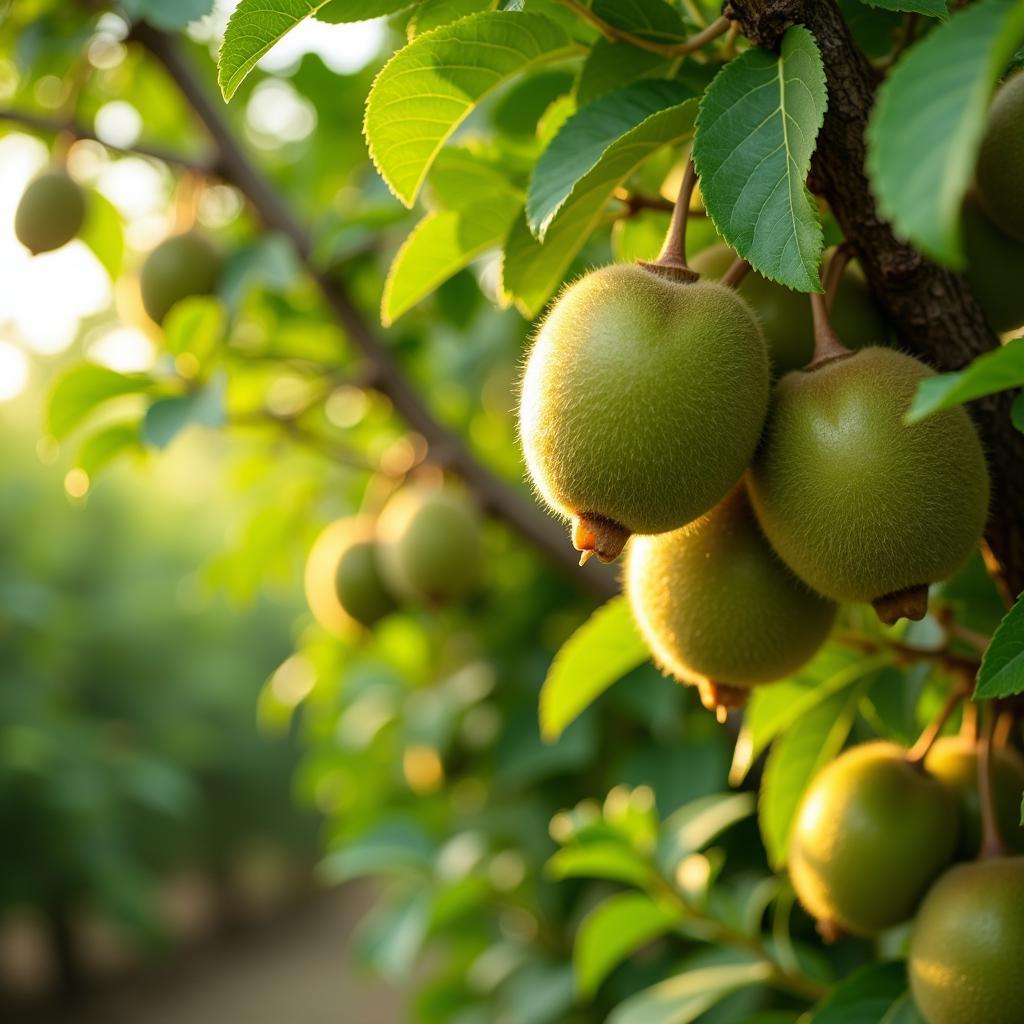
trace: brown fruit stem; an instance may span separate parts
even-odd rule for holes
[[[918,621],[924,618],[928,609],[928,585],[920,585],[883,595],[871,602],[880,621],[887,625],[892,625],[902,618]],[[844,350],[847,356],[851,354],[848,350]],[[807,369],[815,367],[813,362]]]
[[[984,859],[1005,856],[1008,851],[1000,832],[995,805],[992,780],[991,759],[993,731],[995,720],[995,709],[989,704],[982,709],[983,724],[980,733],[977,752],[978,780],[982,822],[982,841],[978,859]]]
[[[686,256],[686,232],[691,198],[697,182],[696,170],[692,158],[688,160],[670,222],[661,251],[655,261],[637,261],[639,265],[650,272],[684,283],[692,283],[698,279],[699,275],[688,267]]]
[[[728,711],[742,708],[746,704],[749,694],[747,689],[732,686],[707,679],[699,679],[696,684],[703,707],[715,711],[721,723]]]
[[[826,919],[821,919],[816,922],[816,930],[826,944],[831,945],[845,937],[846,933],[844,929],[834,921]]]
[[[601,516],[581,513],[572,517],[572,541],[575,548],[581,552],[580,565],[584,565],[595,553],[602,562],[611,562],[617,558],[631,535],[631,531],[615,521]]]
[[[837,291],[846,267],[852,256],[852,250],[848,243],[844,242],[837,246],[829,262],[823,281],[826,308],[831,313]]]
[[[812,371],[833,360],[850,356],[852,352],[842,343],[832,326],[824,294],[810,293],[814,330],[814,351],[812,359],[803,370],[807,372]]]
[[[978,706],[972,701],[966,701],[964,705],[963,716],[960,731],[960,735],[971,742],[976,744],[978,741]]]
[[[906,755],[906,762],[917,767],[922,766],[928,754],[941,734],[946,723],[958,705],[969,694],[966,685],[957,685],[950,692],[938,713],[921,734],[919,738]]]
[[[1012,709],[1007,708],[999,710],[994,724],[992,741],[994,749],[999,750],[1005,749],[1009,744],[1011,739],[1016,716]]]
[[[727,270],[720,280],[720,283],[732,288],[738,288],[751,268],[749,263],[741,257],[737,257]]]

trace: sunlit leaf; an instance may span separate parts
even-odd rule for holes
[[[680,862],[688,856],[702,849],[728,828],[752,814],[755,809],[754,795],[747,793],[731,793],[704,797],[686,805],[668,817],[662,826],[658,854],[658,861],[663,871],[671,877],[674,873]]]
[[[693,148],[704,205],[726,241],[762,275],[800,291],[820,291],[819,268],[823,237],[816,206],[805,184],[827,101],[824,69],[815,39],[803,26],[793,26],[784,35],[780,55],[753,48],[725,65],[710,85],[701,102]]]
[[[100,405],[112,399],[131,394],[145,394],[154,388],[153,380],[146,374],[124,374],[94,363],[83,363],[74,367],[58,379],[50,395],[47,413],[47,429],[55,439],[62,440]]]
[[[577,877],[601,878],[643,887],[651,879],[651,868],[637,852],[623,843],[612,841],[596,841],[590,843],[565,847],[554,854],[547,863],[546,872],[554,879]]]
[[[426,873],[431,870],[436,851],[436,844],[420,825],[406,819],[396,819],[382,822],[364,835],[347,841],[338,849],[328,854],[319,865],[318,872],[325,881],[335,885],[359,876],[410,872]]]
[[[88,193],[85,220],[78,236],[93,252],[104,267],[112,280],[116,280],[122,272],[124,257],[124,232],[122,218],[116,207],[102,194],[94,190]]]
[[[983,658],[974,695],[975,699],[988,699],[1012,696],[1024,692],[1024,600],[1018,599],[997,629]]]

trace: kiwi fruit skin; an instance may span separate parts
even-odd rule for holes
[[[1024,243],[1024,190],[1021,186],[1021,169],[1024,165],[1024,75],[1017,73],[999,87],[989,109],[985,131],[980,145],[975,172],[975,188],[981,204],[992,220],[1003,232]]]
[[[478,582],[482,567],[481,525],[478,511],[468,497],[451,489],[415,485],[405,488],[392,497],[379,516],[377,533],[380,544],[381,565],[385,580],[394,593],[414,601],[431,605],[443,604],[466,596]]]
[[[658,664],[679,681],[699,685],[703,680],[743,688],[777,680],[799,669],[818,649],[831,631],[837,609],[834,603],[815,594],[783,565],[761,534],[742,484],[712,511],[678,531],[630,540],[625,573],[625,589],[636,621]]]
[[[888,742],[873,742],[848,749],[816,776],[801,801],[794,826],[789,851],[789,874],[796,893],[805,909],[820,921],[853,934],[869,936],[909,919],[935,878],[953,858],[958,839],[956,799],[943,783],[906,761],[906,750]]]
[[[943,875],[927,895],[915,921],[909,949],[908,970],[914,1002],[928,1024],[1020,1024],[1024,1008],[1024,972],[1021,968],[1021,951],[1024,947],[1024,856],[989,858],[956,866]]]
[[[220,253],[203,235],[193,230],[167,238],[157,245],[144,260],[140,272],[140,285],[143,304],[147,314],[156,323],[161,324],[170,310],[176,303],[189,296],[212,294],[216,289],[221,267]]]
[[[974,196],[969,195],[964,202],[961,219],[967,264],[965,274],[991,328],[998,333],[1014,330],[1024,322],[1024,243],[1010,237],[989,219]]]
[[[748,479],[753,505],[766,536],[787,565],[816,591],[836,600],[869,601],[947,578],[967,560],[984,530],[989,500],[989,480],[981,444],[966,412],[961,408],[947,409],[911,426],[902,422],[920,381],[934,374],[924,363],[895,350],[870,347],[848,356],[831,360],[814,369],[786,374],[776,387],[765,435]]]
[[[974,742],[964,736],[945,736],[937,740],[925,759],[925,768],[950,788],[958,799],[961,821],[961,856],[972,859],[980,851],[982,831],[978,775],[977,747]],[[992,750],[991,769],[997,819],[1002,838],[1016,853],[1024,853],[1024,829],[1020,824],[1021,795],[1024,790],[1024,757],[1014,748],[1003,747]]]
[[[673,530],[709,511],[738,481],[753,454],[762,429],[769,395],[769,365],[766,344],[751,307],[731,290],[714,282],[679,283],[629,263],[595,270],[565,288],[538,331],[523,377],[519,430],[529,471],[538,491],[549,506],[568,519],[584,515],[611,521],[631,533],[655,534]]]
[[[814,348],[813,320],[807,296],[768,279],[750,269],[736,290],[750,303],[759,318],[767,341],[775,378],[803,367],[812,359]],[[889,331],[866,282],[856,266],[848,264],[840,281],[831,311],[832,322],[844,344],[853,349],[884,343]],[[696,254],[689,262],[693,269],[713,279],[722,278],[737,256],[725,243],[717,243]]]
[[[352,634],[354,625],[370,627],[396,608],[398,602],[384,581],[373,521],[363,516],[339,519],[328,525],[316,539],[307,558],[304,580],[304,587],[308,606],[319,624],[332,635],[340,637]]]
[[[83,190],[64,170],[53,169],[40,174],[28,184],[18,204],[15,215],[15,233],[17,238],[34,255],[60,248],[76,236],[85,218],[86,202]]]

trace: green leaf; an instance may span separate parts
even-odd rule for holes
[[[210,296],[190,296],[175,304],[169,312],[163,324],[164,340],[168,351],[175,355],[189,352],[202,364],[211,356],[224,339],[226,327],[226,313],[220,301]]]
[[[223,403],[225,383],[224,378],[220,377],[211,382],[207,387],[184,395],[158,399],[149,406],[143,419],[141,433],[143,442],[157,448],[165,448],[184,427],[194,424],[215,427],[223,425],[224,421]]]
[[[693,91],[681,83],[658,80],[637,83],[604,96],[583,108],[567,120],[535,165],[528,191],[526,206],[527,221],[534,236],[543,242],[548,228],[571,194],[578,181],[597,166],[610,145],[638,126],[652,114],[693,97]]]
[[[921,381],[905,420],[909,423],[917,422],[935,413],[992,393],[1024,386],[1024,338],[1017,338],[994,350],[978,356],[965,370],[928,377]]]
[[[328,23],[350,23],[373,19],[396,12],[411,5],[416,0],[330,0],[324,5],[319,5],[315,15],[318,20]]]
[[[842,690],[819,704],[800,718],[773,746],[767,759],[758,805],[761,832],[770,861],[776,869],[782,868],[787,860],[790,834],[799,804],[810,781],[842,748],[855,718],[861,691],[860,686]]]
[[[511,77],[535,66],[569,57],[576,49],[565,29],[543,15],[524,12],[482,12],[418,37],[391,58],[377,76],[367,101],[364,129],[372,159],[385,182],[406,206],[411,206],[440,148],[483,98]]]
[[[914,1002],[912,994],[908,991],[895,1001],[882,1019],[880,1024],[927,1024]]]
[[[772,967],[763,961],[749,962],[705,967],[684,972],[657,984],[631,997],[617,1007],[608,1018],[607,1024],[687,1024],[695,1020],[727,995],[741,988],[765,982],[771,977]]]
[[[996,84],[1011,55],[1024,38],[1024,7],[1015,0],[982,0],[958,12],[955,17],[933,31],[905,54],[880,89],[868,130],[868,169],[881,213],[891,221],[896,231],[931,257],[953,267],[964,267],[960,222],[961,202],[971,179],[984,126],[987,107]]]
[[[610,41],[602,37],[595,42],[581,70],[576,89],[577,100],[580,106],[585,106],[604,94],[651,75],[666,71],[671,67],[671,61],[655,53],[620,43]]]
[[[948,0],[862,0],[862,2],[871,7],[892,11],[923,14],[929,16],[944,19],[948,17]]]
[[[978,676],[974,699],[988,699],[1012,696],[1024,692],[1024,600],[1018,599],[997,629],[984,655]]]
[[[129,394],[145,394],[153,389],[153,380],[145,374],[123,374],[95,363],[83,363],[73,368],[58,379],[50,395],[47,413],[47,430],[58,441],[62,440],[96,408],[109,400]]]
[[[1017,430],[1024,433],[1024,393],[1020,393],[1015,399],[1011,407],[1011,421]]]
[[[623,29],[648,40],[670,44],[682,41],[687,36],[687,29],[682,19],[673,6],[663,0],[630,0],[629,4],[618,0],[590,0],[588,6],[597,17],[616,28]]]
[[[577,988],[583,996],[592,997],[611,970],[627,957],[649,942],[671,929],[676,920],[676,914],[639,893],[623,893],[608,898],[586,916],[577,933],[573,954]]]
[[[506,245],[502,268],[502,291],[507,301],[513,301],[526,317],[535,316],[560,284],[572,260],[579,252],[597,225],[614,191],[646,160],[665,145],[677,147],[690,139],[696,112],[696,100],[688,101],[655,113],[608,147],[595,167],[576,182],[568,199],[549,227],[543,243],[538,242],[531,233],[524,217],[515,222]]]
[[[240,85],[260,59],[282,38],[299,23],[325,6],[328,0],[241,0],[229,19],[218,57],[218,83],[225,101],[230,100]]]
[[[730,783],[737,786],[743,781],[750,767],[776,737],[802,718],[823,701],[881,669],[891,660],[888,654],[867,657],[861,652],[835,644],[830,644],[792,678],[766,687],[754,689],[745,711],[743,726],[735,747]]]
[[[162,0],[122,0],[121,7],[131,20],[143,20],[161,30],[171,32],[180,31],[192,22],[210,13],[214,5],[214,0],[176,0],[172,3]]]
[[[755,806],[754,795],[747,793],[709,795],[689,803],[668,817],[662,825],[658,849],[658,862],[664,874],[673,877],[680,862],[692,854],[701,850],[729,827],[753,813]]]
[[[431,872],[436,854],[436,845],[429,835],[415,822],[403,818],[381,823],[364,835],[348,841],[340,848],[328,854],[319,864],[318,873],[327,883],[336,884],[361,876],[406,873],[427,874]]]
[[[840,983],[809,1016],[806,1024],[879,1024],[896,1001],[901,998],[906,989],[906,972],[903,963],[890,962],[865,967],[855,972]]]
[[[549,741],[556,740],[572,721],[614,682],[649,659],[650,654],[637,629],[625,597],[620,596],[612,599],[596,611],[564,644],[552,662],[540,693],[539,710],[542,736]]]
[[[89,247],[106,270],[112,280],[116,280],[122,272],[125,245],[122,218],[116,207],[102,194],[94,190],[88,193],[85,221],[79,233],[80,239]]]
[[[381,321],[388,327],[400,316],[477,257],[488,250],[500,248],[520,208],[521,199],[516,193],[495,194],[489,199],[462,210],[449,210],[428,214],[413,230],[395,256],[385,282],[382,296]]]
[[[118,456],[128,451],[142,451],[139,426],[138,421],[129,421],[112,424],[93,434],[84,441],[78,451],[75,463],[92,479],[108,464]]]
[[[606,879],[643,887],[651,880],[651,868],[637,852],[620,842],[608,840],[566,847],[558,851],[548,860],[545,869],[549,876],[557,880],[575,877],[585,877]]]
[[[475,13],[487,10],[493,10],[498,0],[423,0],[416,8],[408,23],[407,34],[410,41],[417,36]]]
[[[799,291],[820,291],[819,268],[822,245],[822,231],[814,202],[805,184],[827,101],[823,62],[812,34],[801,26],[792,26],[783,38],[780,56],[753,48],[724,66],[705,93],[698,116],[693,151],[705,207],[726,241],[762,275]]]

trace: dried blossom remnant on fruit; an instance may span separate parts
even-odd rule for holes
[[[655,534],[675,529],[707,512],[735,485],[749,463],[761,433],[768,402],[768,357],[763,335],[749,306],[730,289],[713,283],[680,284],[632,265],[618,265],[591,272],[565,289],[540,328],[524,373],[520,410],[520,434],[533,483],[547,504],[568,520],[581,520],[577,546],[613,557],[627,534]],[[605,542],[603,522],[616,526]]]

